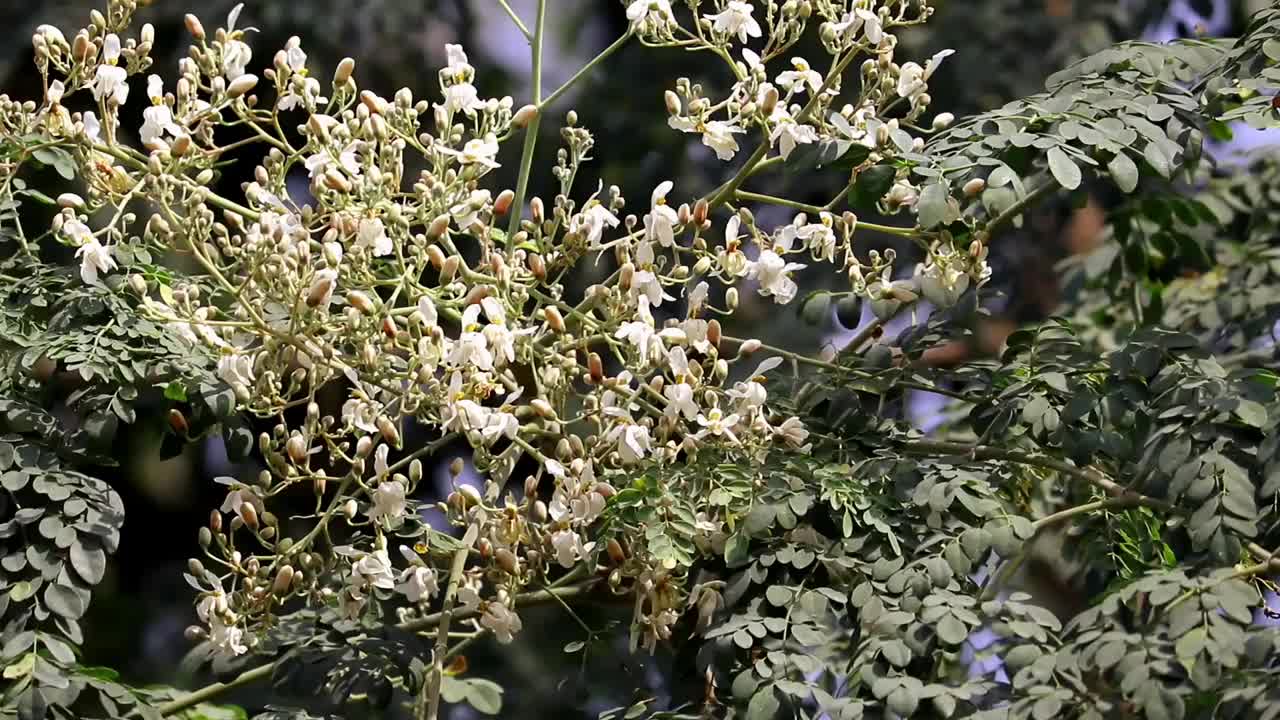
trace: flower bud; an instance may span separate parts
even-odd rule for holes
[[[209,529],[214,533],[220,533],[222,529],[223,523],[221,514],[216,510],[211,510],[210,513]]]
[[[239,509],[239,517],[243,520],[244,524],[252,530],[256,530],[259,524],[256,510],[252,504],[248,502],[242,502]]]
[[[308,455],[307,443],[300,434],[294,434],[286,443],[286,451],[292,461],[297,464],[302,464],[306,462]]]
[[[761,104],[761,110],[765,116],[771,116],[776,108],[779,98],[779,91],[771,85],[766,91]]]
[[[256,86],[258,79],[256,75],[250,73],[246,73],[237,77],[228,84],[226,89],[227,95],[231,98],[237,98],[249,92]]]
[[[606,545],[607,553],[611,561],[615,566],[623,564],[626,560],[626,555],[621,545],[616,538],[610,538]]]
[[[188,434],[189,426],[183,413],[176,408],[169,409],[168,418],[169,425],[178,435],[185,436]]]
[[[513,190],[507,189],[501,192],[494,201],[493,210],[496,216],[505,216],[509,211],[515,196]]]
[[[932,131],[941,131],[951,126],[955,119],[954,113],[946,112],[937,114],[932,123]]]
[[[548,401],[542,398],[534,398],[529,404],[537,414],[541,417],[554,420],[557,417],[555,411]]]
[[[83,208],[85,203],[83,198],[75,193],[68,192],[60,194],[57,198],[57,204],[64,208],[68,208],[79,209]]]
[[[494,554],[494,558],[498,566],[504,571],[509,574],[514,575],[518,574],[518,562],[516,557],[511,551],[505,548],[500,548]]]
[[[390,444],[398,449],[400,446],[400,435],[398,429],[395,424],[389,417],[383,415],[378,417],[376,424],[384,439]]]
[[[986,181],[982,178],[973,178],[964,184],[963,189],[964,194],[969,197],[975,196],[983,191],[986,186]]]
[[[720,322],[713,318],[708,322],[707,333],[707,339],[710,344],[718,349],[722,338],[722,331]]]
[[[563,317],[555,307],[549,306],[545,306],[543,313],[549,327],[556,333],[564,333],[566,328]]]
[[[343,506],[343,514],[348,519],[354,519],[358,511],[358,507],[356,501],[353,499],[348,499]]]
[[[353,290],[347,293],[346,298],[348,303],[358,311],[365,315],[369,315],[375,312],[376,307],[368,295],[360,291]]]
[[[353,58],[349,57],[344,57],[338,64],[334,72],[333,83],[336,86],[345,86],[350,79],[354,70],[355,62]]]
[[[440,280],[441,284],[446,284],[452,281],[456,274],[461,264],[461,258],[456,255],[452,255],[447,258],[442,267],[440,273]]]
[[[674,115],[678,115],[681,110],[681,103],[677,94],[670,90],[664,92],[664,100],[669,114]]]
[[[272,592],[277,595],[284,595],[288,593],[293,582],[295,572],[292,567],[286,564],[280,567],[275,577],[272,587]]]
[[[512,124],[518,128],[525,128],[538,115],[539,111],[535,105],[530,104],[526,104],[514,113],[512,120]]]
[[[739,356],[747,356],[753,354],[763,346],[760,340],[752,338],[744,341],[739,348]]]
[[[184,17],[184,23],[186,28],[189,33],[196,41],[203,42],[206,37],[205,30],[200,20],[193,14],[186,14]]]
[[[357,442],[356,449],[356,456],[359,458],[367,458],[372,451],[373,447],[373,440],[368,436],[361,436]]]
[[[731,287],[727,289],[725,296],[726,306],[730,312],[736,311],[739,304],[739,294],[736,287]]]
[[[592,384],[600,384],[604,379],[602,359],[598,353],[592,352],[588,355],[588,371]]]
[[[531,219],[537,224],[541,224],[545,221],[544,204],[540,197],[535,197],[530,201]]]

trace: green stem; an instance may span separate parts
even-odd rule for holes
[[[472,525],[452,559],[449,580],[443,603],[442,618],[438,626],[433,665],[429,681],[423,688],[426,693],[425,714],[421,715],[421,720],[434,720],[438,717],[440,692],[444,668],[444,660],[448,647],[448,635],[454,611],[454,604],[469,550],[478,534],[478,526]]]
[[[778,197],[740,190],[736,190],[735,197],[740,200],[764,203],[793,209],[812,214],[817,214],[828,211],[826,208]],[[882,225],[858,220],[857,229],[864,229],[887,234],[905,237],[916,237],[917,234],[913,228],[906,228]]]
[[[534,153],[537,143],[542,113],[539,109],[530,121],[525,130],[526,134],[521,157],[516,190],[507,232],[510,239],[519,229],[531,172]],[[538,0],[536,26],[532,39],[532,103],[540,107],[542,102],[541,90],[542,48],[544,33],[546,0]]]
[[[1057,181],[1049,180],[1014,203],[988,222],[986,228],[988,235],[986,242],[990,242],[996,231],[1012,221],[1023,213],[1030,206],[1037,202],[1046,195],[1054,191],[1059,187]]]
[[[512,21],[521,32],[525,36],[527,40],[532,40],[533,36],[527,27],[510,6],[507,0],[498,0],[498,4],[507,14]]]
[[[549,106],[557,100],[591,70],[626,44],[632,36],[632,30],[629,30],[621,36],[581,68],[570,78],[543,100],[537,103],[540,110]]]

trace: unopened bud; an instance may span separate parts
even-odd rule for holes
[[[192,37],[198,41],[204,41],[206,37],[205,30],[200,20],[193,14],[186,14],[184,17],[184,23],[187,30]]]
[[[729,311],[732,312],[736,310],[739,304],[739,294],[736,287],[731,287],[727,289],[725,296],[726,306]]]
[[[344,86],[350,79],[354,70],[355,62],[351,57],[344,57],[338,64],[335,70],[333,80],[334,86]]]
[[[696,202],[693,208],[693,221],[695,225],[699,227],[703,225],[708,218],[709,212],[709,203],[706,199],[700,198]]]
[[[626,556],[621,545],[616,538],[610,538],[606,545],[607,553],[613,565],[621,565],[626,561]]]
[[[518,562],[514,554],[509,550],[505,548],[500,548],[494,554],[494,558],[498,566],[504,571],[509,574],[514,575],[518,574]]]
[[[257,529],[259,524],[256,510],[252,504],[248,502],[242,502],[239,509],[239,515],[245,525],[251,529]]]
[[[494,202],[493,208],[494,212],[497,216],[505,216],[508,212],[514,200],[515,194],[511,189],[505,189],[497,197]]]
[[[932,123],[932,129],[935,131],[941,131],[951,126],[955,119],[954,113],[946,112],[937,114]]]
[[[539,416],[549,419],[555,419],[556,415],[555,411],[548,401],[542,398],[534,398],[529,404]]]
[[[964,184],[963,189],[964,194],[969,197],[975,196],[983,191],[986,186],[986,181],[982,178],[973,178]]]
[[[216,510],[211,510],[210,512],[209,529],[214,533],[220,533],[223,526],[223,522],[222,515]]]
[[[544,222],[545,218],[543,201],[539,197],[535,197],[530,201],[531,218],[535,223],[540,224]]]
[[[771,116],[776,108],[779,98],[779,91],[771,85],[766,91],[761,104],[761,110],[765,116]]]
[[[523,106],[513,115],[512,124],[518,128],[525,128],[538,114],[538,108],[534,105],[528,104]]]
[[[170,147],[171,154],[176,157],[184,157],[190,149],[191,145],[191,141],[190,136],[184,133],[177,136]]]
[[[200,527],[198,533],[198,541],[201,547],[207,548],[212,542],[212,534],[209,528],[205,527]]]
[[[258,77],[250,72],[237,77],[228,84],[226,91],[228,96],[232,98],[237,98],[251,91],[256,85],[258,81]]]
[[[84,201],[82,197],[75,193],[68,192],[60,194],[57,198],[57,204],[64,208],[80,209],[84,207]]]
[[[390,444],[396,448],[400,448],[400,435],[398,429],[393,421],[388,417],[384,415],[377,419],[377,426],[384,439]]]
[[[307,450],[307,443],[301,435],[294,434],[286,443],[286,451],[293,462],[299,464],[305,463],[308,455]]]
[[[343,514],[348,519],[353,519],[356,515],[358,511],[358,507],[356,501],[353,499],[348,499],[343,506]]]
[[[592,383],[597,384],[601,383],[604,379],[602,359],[598,353],[592,352],[588,355],[588,371]]]
[[[681,110],[681,103],[677,94],[670,90],[664,92],[664,100],[669,114],[674,115],[678,115]]]
[[[275,577],[272,587],[272,592],[277,595],[283,595],[288,593],[292,584],[295,572],[292,567],[286,564],[280,567]]]
[[[707,340],[712,346],[718,348],[722,338],[722,330],[719,320],[713,318],[708,322],[707,333]]]
[[[630,290],[635,272],[635,265],[629,261],[622,265],[619,271],[619,286],[625,291]]]
[[[549,306],[545,306],[543,313],[549,327],[556,333],[564,333],[566,328],[563,317],[555,307]]]
[[[752,338],[746,340],[740,345],[739,354],[743,356],[751,355],[757,351],[763,346],[760,340]]]
[[[356,456],[359,458],[367,458],[372,451],[373,447],[373,441],[371,437],[367,436],[361,436],[357,442],[356,447]]]
[[[452,477],[456,479],[458,477],[462,474],[465,468],[465,461],[460,457],[456,457],[451,462],[449,466],[449,471]]]
[[[346,298],[348,303],[358,311],[366,315],[372,314],[376,308],[372,300],[363,292],[354,290],[347,293]]]

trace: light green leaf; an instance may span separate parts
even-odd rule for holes
[[[1080,169],[1075,163],[1061,148],[1056,146],[1049,149],[1047,155],[1049,167],[1055,179],[1064,189],[1073,190],[1078,188],[1082,180],[1082,174]]]
[[[1136,165],[1126,152],[1120,151],[1107,163],[1108,171],[1119,189],[1126,194],[1134,191],[1138,185],[1139,177],[1139,171]]]

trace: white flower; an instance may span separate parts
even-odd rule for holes
[[[389,590],[395,588],[395,579],[392,573],[392,565],[386,549],[377,549],[374,553],[364,555],[352,565],[353,580],[357,577],[366,585]]]
[[[496,168],[500,166],[494,159],[499,149],[496,139],[490,135],[483,139],[476,138],[468,141],[461,151],[442,147],[440,151],[457,157],[461,164],[478,164],[488,168]]]
[[[804,268],[803,264],[786,262],[784,258],[771,250],[762,250],[757,261],[750,265],[750,275],[756,279],[759,284],[759,293],[764,296],[772,296],[777,304],[786,304],[795,298],[798,287],[789,275],[792,271]]]
[[[916,277],[922,295],[930,302],[941,309],[954,305],[969,286],[970,278],[956,263],[951,262],[941,263],[932,261],[917,266]]]
[[[792,57],[792,64],[793,70],[780,73],[777,78],[777,84],[786,90],[794,92],[803,92],[806,85],[815,92],[821,88],[823,81],[821,74],[813,70],[804,58]]]
[[[758,23],[752,16],[753,8],[749,3],[738,0],[730,0],[724,10],[717,14],[710,14],[705,17],[714,22],[714,31],[731,35],[737,34],[740,43],[746,43],[749,37],[760,37],[762,32]]]
[[[362,218],[359,223],[357,235],[357,244],[369,250],[374,257],[381,256],[392,253],[394,248],[392,241],[385,231],[385,226],[379,218]]]
[[[709,295],[709,287],[708,283],[704,281],[700,281],[692,290],[688,292],[686,297],[688,308],[688,313],[690,317],[696,317],[707,302]]]
[[[360,430],[371,433],[378,432],[376,421],[380,409],[373,404],[357,398],[351,398],[344,403],[341,414],[345,424]]]
[[[171,108],[164,101],[162,79],[155,74],[148,77],[148,96],[153,104],[143,111],[144,122],[140,130],[140,138],[145,145],[161,138],[165,132],[175,136],[181,132],[181,128],[174,123]]]
[[[665,29],[676,21],[669,0],[633,0],[627,8],[627,17],[632,26],[642,31],[657,31]]]
[[[288,39],[285,46],[286,56],[286,63],[290,70],[296,73],[305,70],[307,56],[300,46],[300,40],[296,35]]]
[[[101,126],[99,121],[93,111],[87,111],[82,114],[82,121],[84,136],[91,141],[96,142],[100,141],[100,134]]]
[[[776,124],[770,134],[770,144],[778,143],[781,157],[786,160],[798,144],[809,144],[818,140],[818,135],[816,129],[810,125],[798,123],[780,104],[775,110],[772,120]]]
[[[807,450],[808,446],[804,445],[805,441],[809,434],[799,419],[795,417],[789,417],[782,423],[774,428],[774,433],[792,447],[800,449]]]
[[[220,512],[233,512],[244,521],[245,517],[244,507],[247,503],[257,511],[263,510],[263,504],[260,498],[250,489],[241,485],[237,485],[225,496],[224,501],[220,507]]]
[[[474,68],[469,64],[468,58],[463,47],[457,44],[446,44],[445,47],[447,59],[447,65],[444,71],[450,78],[459,81],[474,72]]]
[[[127,100],[129,89],[127,82],[128,73],[125,69],[117,65],[121,50],[120,39],[113,33],[106,36],[103,47],[102,62],[96,70],[92,87],[92,94],[97,102],[111,102],[117,105],[123,105]]]
[[[674,227],[679,221],[677,212],[667,204],[666,196],[674,186],[670,180],[662,182],[656,186],[651,195],[651,211],[644,216],[645,236],[647,240],[656,241],[663,246],[669,247],[674,245]]]
[[[252,356],[244,353],[234,353],[232,354],[225,354],[220,357],[217,364],[217,375],[229,385],[233,386],[240,385],[247,389],[253,387],[255,383],[253,368],[254,362]]]
[[[387,524],[393,527],[398,525],[405,515],[407,510],[406,497],[406,489],[403,483],[398,480],[382,481],[373,491],[372,496],[373,504],[368,513],[371,520],[377,522],[385,518]]]
[[[110,248],[104,246],[95,238],[91,237],[87,241],[80,245],[75,254],[81,259],[80,273],[83,281],[87,284],[97,284],[99,273],[106,273],[118,266],[112,258]]]
[[[663,395],[669,401],[664,413],[672,418],[682,414],[686,420],[692,421],[699,415],[699,407],[694,398],[694,389],[688,384],[682,382],[669,385],[664,388]]]
[[[504,605],[495,602],[489,604],[480,619],[480,624],[494,633],[495,637],[499,643],[506,644],[512,642],[514,634],[522,629],[522,623],[518,615]]]
[[[556,554],[557,561],[563,568],[572,568],[580,558],[584,558],[594,547],[594,543],[584,544],[579,534],[570,530],[559,530],[552,535],[552,544]]]
[[[704,144],[714,150],[718,158],[723,161],[731,160],[739,149],[738,143],[732,135],[745,132],[742,128],[724,121],[711,121],[702,124],[702,139]]]
[[[56,80],[49,84],[46,94],[46,102],[51,106],[57,105],[63,97],[65,90],[65,86],[61,80]]]
[[[883,29],[878,15],[866,9],[859,8],[850,13],[846,13],[838,23],[833,23],[832,27],[836,34],[842,36],[845,42],[856,42],[858,38],[858,33],[861,29],[866,40],[873,48],[879,44],[883,36]]]
[[[897,85],[897,92],[900,97],[909,98],[915,98],[927,89],[927,82],[939,66],[943,59],[954,53],[954,50],[943,50],[933,56],[924,68],[914,62],[906,63],[901,67]]]
[[[730,442],[737,443],[738,439],[731,429],[740,421],[740,416],[736,413],[725,416],[719,408],[712,407],[707,414],[698,414],[697,423],[704,428],[694,435],[696,440],[709,435],[726,437]]]
[[[479,578],[473,575],[466,575],[462,581],[458,589],[456,597],[460,607],[469,612],[473,611],[477,609],[481,600],[480,597],[481,582]]]
[[[395,590],[405,595],[410,602],[417,602],[434,597],[439,591],[436,575],[432,569],[419,565],[405,569],[400,575]]]
[[[598,247],[601,241],[605,227],[614,228],[618,226],[620,221],[616,215],[598,201],[593,200],[588,202],[587,208],[572,219],[570,227],[571,232],[582,233],[586,240],[588,249],[594,249]]]
[[[647,362],[651,362],[656,357],[660,357],[662,352],[662,342],[655,331],[651,321],[640,320],[623,323],[615,333],[615,337],[628,341],[636,348],[640,357]]]
[[[628,464],[638,462],[644,459],[651,448],[650,431],[644,426],[628,423],[620,423],[612,428],[606,437],[608,441],[617,443],[617,449],[623,462]]]
[[[451,114],[461,111],[471,115],[485,106],[485,102],[479,98],[477,89],[470,82],[459,82],[444,88],[444,94],[445,102],[443,107]]]
[[[218,651],[238,655],[246,653],[248,649],[243,640],[243,630],[234,624],[234,617],[227,609],[227,601],[225,593],[219,592],[202,597],[196,606],[197,614],[201,621],[209,625],[209,642]],[[228,617],[232,617],[232,622],[228,625]]]

